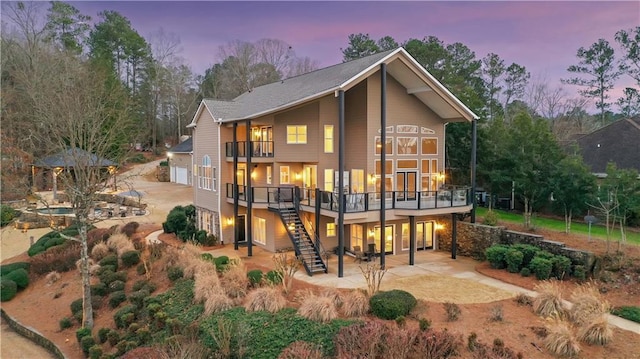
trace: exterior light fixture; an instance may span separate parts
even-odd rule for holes
[[[434,227],[436,231],[442,230],[444,229],[444,225],[439,223],[435,223],[435,226]]]

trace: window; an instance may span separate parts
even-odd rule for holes
[[[267,184],[272,184],[272,168],[271,166],[267,166],[266,169],[266,178]]]
[[[200,166],[200,170],[198,171],[199,177],[199,188],[211,190],[212,180],[212,174],[211,161],[209,156],[205,155],[202,160],[202,166]]]
[[[333,153],[334,151],[334,126],[332,125],[325,125],[324,128],[324,152],[327,153]]]
[[[355,246],[359,246],[361,250],[366,250],[363,245],[363,226],[361,225],[353,224],[349,227],[351,227],[351,249],[353,250]]]
[[[400,155],[418,155],[418,142],[416,137],[397,137],[397,153]]]
[[[263,218],[258,217],[254,217],[254,219],[252,223],[253,229],[253,238],[254,242],[265,245],[266,243],[266,220]]]
[[[212,170],[212,190],[215,191],[217,190],[217,168],[213,167]]]
[[[422,138],[421,153],[424,155],[436,155],[438,154],[437,145],[438,139],[436,138]]]
[[[290,167],[288,166],[280,166],[280,184],[289,184],[290,182]]]
[[[386,137],[385,142],[386,142],[385,149],[385,154],[387,155],[391,155],[394,153],[393,150],[393,137]],[[381,155],[382,149],[381,141],[381,137],[376,135],[375,140],[375,154],[377,155]]]
[[[326,237],[335,237],[336,235],[336,224],[332,222],[328,222],[326,226]]]
[[[324,190],[330,192],[332,192],[334,188],[334,170],[332,169],[325,169],[324,172]]]
[[[417,169],[418,167],[418,161],[416,160],[397,160],[397,168],[400,169]]]
[[[287,144],[307,144],[307,125],[287,125]]]
[[[402,250],[406,250],[410,248],[410,227],[409,223],[402,223],[401,227],[402,235]]]
[[[393,174],[393,161],[391,160],[386,160],[385,163],[386,164],[385,168],[385,172],[388,176],[389,175]],[[375,160],[375,173],[378,177],[381,173],[381,161],[379,160]]]
[[[354,193],[364,193],[365,191],[365,187],[364,170],[360,169],[353,169],[352,172],[352,181],[351,185],[353,194]]]

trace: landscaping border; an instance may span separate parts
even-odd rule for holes
[[[42,347],[48,351],[53,355],[58,358],[62,359],[66,359],[65,355],[62,352],[54,343],[32,328],[25,326],[13,318],[2,308],[0,308],[0,314],[5,321],[6,319],[8,326],[22,336],[30,340],[36,344]]]

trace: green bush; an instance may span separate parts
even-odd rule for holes
[[[103,351],[101,346],[96,344],[96,345],[91,346],[89,349],[88,355],[90,359],[101,359],[102,357]]]
[[[531,270],[527,267],[523,267],[520,271],[521,276],[525,277],[529,277],[531,274]]]
[[[171,210],[167,216],[166,222],[163,223],[163,228],[166,233],[176,233],[184,230],[187,224],[188,219],[185,211],[184,207],[180,206],[176,206]]]
[[[537,279],[541,280],[545,280],[550,278],[552,272],[553,264],[551,260],[539,256],[535,256],[532,260],[529,266],[531,270],[535,275]]]
[[[135,320],[136,310],[136,305],[126,305],[115,313],[113,317],[115,323],[117,328],[122,329],[128,327]]]
[[[110,328],[100,328],[98,331],[97,335],[99,343],[102,344],[106,342],[108,338],[108,335],[111,330]]]
[[[215,257],[214,263],[215,261],[216,268],[218,272],[223,272],[227,267],[229,263],[229,257],[224,255],[216,258]]]
[[[521,271],[524,256],[521,252],[515,249],[511,248],[507,250],[505,256],[505,260],[508,272],[513,273],[517,273]]]
[[[259,286],[262,281],[263,276],[263,272],[259,269],[255,269],[248,272],[247,271],[247,276],[252,286],[257,287],[255,286]]]
[[[108,284],[108,291],[111,293],[119,291],[124,291],[126,283],[120,280],[115,280]]]
[[[397,318],[400,316],[407,316],[417,303],[416,298],[411,293],[401,290],[390,290],[392,291],[379,292],[373,295],[370,299],[370,305],[372,313],[376,316],[382,319],[392,320]]]
[[[26,262],[15,262],[17,263],[13,263],[0,266],[0,276],[3,276],[15,270],[20,269],[24,269],[28,271],[30,266],[30,263]]]
[[[7,205],[1,205],[0,208],[0,227],[3,227],[9,224],[18,214],[18,212],[11,207]]]
[[[84,327],[82,327],[76,330],[76,338],[79,344],[80,343],[81,343],[82,338],[89,336],[90,338],[91,334],[92,336],[91,329]]]
[[[142,327],[137,330],[136,330],[135,334],[141,344],[145,344],[151,341],[152,337],[152,333],[148,327]]]
[[[14,281],[6,279],[3,277],[0,281],[0,301],[4,302],[10,300],[14,298],[17,292],[17,285]]]
[[[71,302],[70,307],[72,315],[74,315],[79,312],[82,312],[83,308],[83,298],[79,298]]]
[[[419,329],[422,331],[427,331],[431,326],[431,321],[428,319],[424,318],[420,318],[419,321]]]
[[[485,215],[483,220],[483,224],[490,226],[495,226],[497,225],[499,220],[499,216],[497,212],[495,211],[489,210],[491,211],[487,211]]]
[[[138,275],[142,275],[146,274],[146,269],[144,263],[139,263],[136,268],[136,271]]]
[[[71,318],[67,317],[65,317],[59,321],[59,326],[61,330],[63,330],[72,327],[73,324]]]
[[[160,161],[159,166],[164,167],[165,167],[169,166],[168,161]]]
[[[587,276],[586,271],[586,269],[584,265],[575,265],[573,271],[573,276],[580,281],[585,281]]]
[[[82,350],[85,355],[88,355],[89,351],[89,349],[95,345],[96,345],[94,338],[91,336],[86,336],[82,338],[80,342]]]
[[[618,307],[612,310],[612,314],[626,319],[637,323],[640,323],[640,307],[636,306],[621,306],[623,307]]]
[[[141,289],[130,294],[128,298],[129,302],[132,304],[136,306],[136,308],[141,309],[143,306],[144,299],[150,295],[150,292],[146,289]]]
[[[266,281],[272,285],[276,285],[281,283],[282,281],[282,279],[279,273],[278,274],[275,270],[271,270],[266,273],[265,277],[264,277]]]
[[[97,283],[90,286],[92,296],[93,295],[95,295],[104,296],[108,294],[108,288],[106,284],[102,282]]]
[[[115,273],[117,269],[115,266],[111,265],[101,265],[100,268],[98,268],[95,274],[98,276],[102,275],[105,272],[110,271]]]
[[[115,346],[120,340],[120,335],[118,331],[116,330],[110,330],[107,335],[107,340],[111,346]]]
[[[556,255],[552,260],[553,266],[552,272],[553,276],[558,279],[562,279],[565,277],[570,275],[571,271],[571,259],[565,256],[560,255]]]
[[[208,261],[214,263],[215,258],[214,258],[212,254],[208,253],[202,253],[201,256],[202,259],[206,261]]]
[[[531,261],[536,255],[540,250],[539,248],[533,245],[525,244],[515,244],[510,247],[510,248],[515,249],[522,253],[523,255],[522,267],[527,267]]]
[[[118,291],[111,293],[109,296],[109,304],[111,308],[115,308],[117,307],[127,299],[124,291]]]
[[[507,252],[509,248],[504,245],[493,245],[485,250],[485,255],[490,264],[492,268],[501,269],[506,268],[506,262],[505,257]]]
[[[147,280],[139,280],[134,283],[134,284],[132,288],[133,291],[138,291],[144,289],[145,289],[150,293],[154,292],[157,288],[156,284]]]
[[[104,267],[107,266],[113,266],[115,272],[118,268],[118,258],[116,254],[109,254],[99,261],[100,266]]]
[[[136,250],[131,250],[133,251],[129,251],[122,253],[121,258],[122,262],[125,267],[131,267],[139,263],[140,261],[140,252]]]
[[[28,273],[25,269],[21,268],[19,268],[3,276],[3,279],[14,281],[17,285],[19,289],[23,289],[27,287],[29,283],[29,277]]]
[[[174,266],[167,268],[167,275],[170,280],[175,282],[177,280],[181,278],[183,278],[184,274],[183,269],[180,267]]]

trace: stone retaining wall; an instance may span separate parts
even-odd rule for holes
[[[566,247],[565,243],[546,239],[540,235],[509,230],[503,227],[496,227],[484,225],[476,223],[474,224],[467,222],[457,221],[457,253],[464,256],[468,256],[478,260],[485,260],[484,250],[494,244],[530,244],[557,255],[564,255],[571,259],[573,264],[578,265],[584,265],[589,271],[594,267],[596,257],[592,252]],[[451,252],[451,231],[447,230],[442,233],[438,233],[438,249]],[[447,229],[451,226],[449,221],[449,223]]]
[[[25,326],[16,320],[6,313],[4,309],[0,308],[0,314],[2,317],[13,330],[24,337],[32,341],[38,345],[42,347],[48,351],[56,357],[62,359],[66,358],[60,349],[52,342],[48,339],[43,336],[38,332],[35,329]]]

